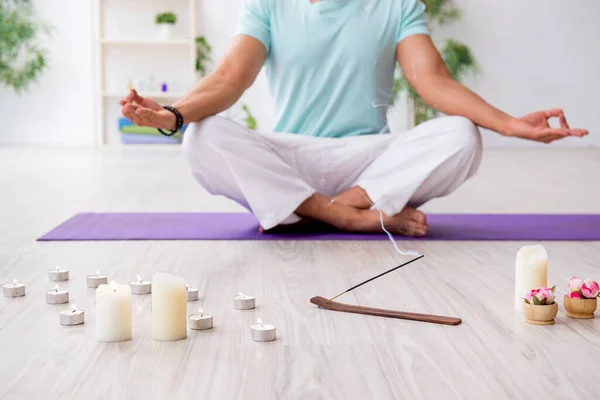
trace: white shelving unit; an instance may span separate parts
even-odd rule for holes
[[[195,74],[196,45],[195,40],[197,31],[196,22],[196,0],[171,0],[168,5],[161,8],[184,7],[187,2],[187,10],[177,13],[178,25],[186,17],[188,28],[183,38],[177,37],[171,40],[161,40],[154,37],[145,37],[150,35],[135,35],[122,34],[119,29],[114,29],[109,35],[106,28],[107,22],[111,17],[107,11],[107,6],[114,8],[124,4],[131,14],[131,21],[140,20],[137,10],[144,11],[147,18],[151,18],[152,24],[154,15],[149,12],[148,8],[158,3],[147,0],[94,0],[95,30],[96,81],[95,85],[96,101],[96,145],[103,145],[109,143],[110,133],[112,125],[108,125],[114,116],[114,127],[120,115],[115,109],[115,103],[127,93],[127,85],[110,83],[109,69],[109,62],[113,63],[112,67],[118,68],[120,62],[125,61],[121,58],[109,60],[107,54],[116,49],[127,52],[126,57],[131,61],[136,59],[136,54],[152,52],[158,56],[162,62],[170,62],[160,55],[165,51],[187,52],[187,57],[184,66],[180,60],[178,65],[169,65],[172,74],[177,77],[186,76],[193,78]],[[193,82],[186,81],[173,91],[162,92],[152,91],[140,91],[140,95],[159,100],[172,100],[182,97],[187,89]],[[140,73],[153,66],[147,63],[139,66]],[[132,62],[126,64],[131,68]],[[120,25],[127,27],[127,23]],[[122,17],[119,12],[117,16]]]

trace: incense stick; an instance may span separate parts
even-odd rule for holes
[[[378,278],[394,271],[398,269],[416,261],[424,257],[424,255],[415,258],[405,263],[393,268],[378,275],[369,279],[350,288],[343,292],[328,300],[327,300],[326,304],[334,300],[342,295],[351,291],[357,288]]]

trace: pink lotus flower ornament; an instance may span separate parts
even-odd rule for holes
[[[586,279],[581,286],[581,294],[582,294],[584,298],[592,299],[598,297],[598,296],[600,292],[600,288],[597,282],[590,279]]]
[[[555,286],[551,288],[541,287],[536,289],[532,289],[531,291],[526,294],[524,299],[527,304],[540,305],[552,305],[555,299],[554,292],[556,287]]]
[[[581,298],[581,294],[580,296],[579,292],[575,291],[574,292],[570,292],[569,297],[572,298],[579,299]]]
[[[581,285],[582,287],[583,282],[579,277],[575,277],[575,276],[571,278],[569,282],[569,288],[571,292],[577,292],[581,290]]]

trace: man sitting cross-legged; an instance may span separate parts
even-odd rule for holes
[[[547,143],[570,136],[584,137],[588,132],[582,129],[570,129],[561,109],[535,112],[520,118],[514,118],[486,103],[483,99],[453,80],[428,34],[423,4],[417,0],[340,1],[326,0],[246,0],[235,37],[228,53],[211,74],[201,80],[188,95],[173,104],[174,110],[163,109],[158,103],[140,96],[133,90],[121,101],[123,114],[136,124],[170,130],[177,126],[179,112],[183,123],[191,123],[184,136],[184,146],[194,178],[210,193],[227,196],[255,214],[264,230],[296,224],[302,221],[317,221],[346,231],[377,232],[382,230],[378,208],[383,212],[385,227],[393,233],[412,236],[424,236],[428,228],[425,215],[416,208],[434,198],[447,195],[476,173],[482,154],[479,125],[504,135]],[[400,66],[409,82],[426,103],[449,116],[426,122],[403,134],[393,135],[386,130],[386,110],[393,82],[396,61]],[[277,108],[277,122],[274,132],[255,132],[215,115],[231,107],[254,82],[264,64]],[[560,128],[551,128],[547,120],[553,117],[559,118]]]

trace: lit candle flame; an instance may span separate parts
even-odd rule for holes
[[[257,318],[257,323],[261,325],[262,326],[263,326],[263,322],[261,318]]]
[[[56,271],[60,272],[60,266],[56,266]]]
[[[245,297],[243,293],[241,292],[238,293],[239,295],[240,296],[243,298]]]
[[[110,286],[112,290],[116,292],[116,283],[114,280],[110,282]]]
[[[199,308],[199,312],[201,315],[202,317],[203,315],[203,309],[201,308]]]
[[[97,278],[100,274],[100,272],[98,269],[96,274]]]
[[[189,291],[189,287],[187,283],[186,286],[186,291]]]
[[[55,290],[57,293],[59,288],[58,285],[55,285]]]
[[[140,283],[142,283],[142,279],[138,273],[137,278],[138,279]]]
[[[13,280],[13,286],[16,286],[17,282],[18,282],[16,278],[14,279]]]
[[[77,309],[76,305],[74,302],[71,306],[72,310],[72,312],[75,312]]]

